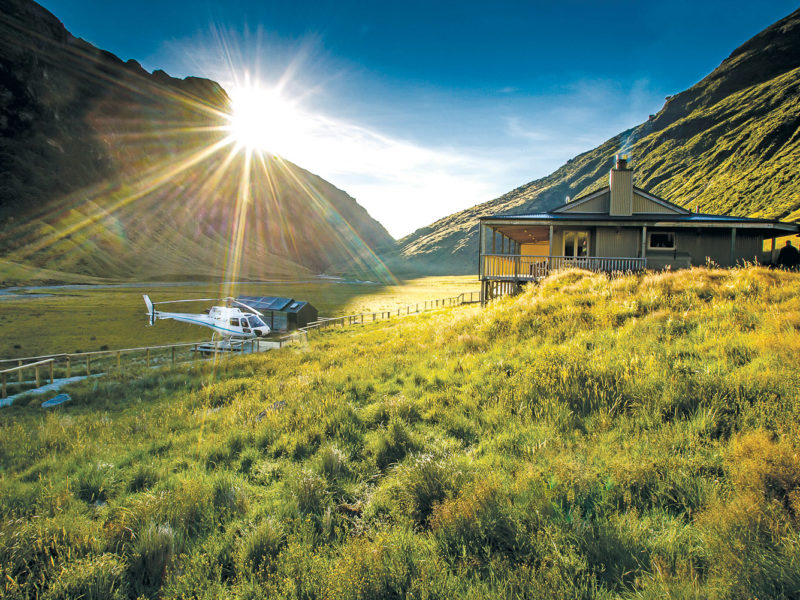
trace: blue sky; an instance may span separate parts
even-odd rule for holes
[[[481,2],[359,1],[292,2],[267,0],[136,0],[44,0],[41,4],[56,15],[72,33],[125,59],[137,59],[147,70],[162,69],[174,76],[205,76],[219,81],[228,91],[255,87],[276,88],[287,111],[281,120],[287,128],[270,149],[325,178],[352,195],[397,238],[453,212],[491,199],[554,170],[568,159],[641,122],[661,108],[665,96],[684,90],[709,73],[740,44],[798,7],[795,1],[635,1]]]

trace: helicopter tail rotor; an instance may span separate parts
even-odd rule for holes
[[[156,315],[155,311],[154,306],[148,295],[144,294],[143,297],[148,311],[149,319],[149,325],[154,325],[156,319]]]

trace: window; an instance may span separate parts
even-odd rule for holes
[[[233,326],[239,326],[239,319],[237,318],[231,318],[230,321],[230,325]]]
[[[675,234],[672,232],[650,232],[648,235],[648,249],[658,249],[671,250],[675,249]]]
[[[589,240],[589,234],[585,231],[564,231],[564,256],[569,257],[584,257],[588,256]]]

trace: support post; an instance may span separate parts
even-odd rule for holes
[[[171,350],[171,355],[172,353],[171,360],[173,367],[175,364],[175,347],[173,346]]]
[[[21,368],[18,372],[18,382],[21,383],[23,382],[23,373]],[[18,366],[21,367],[22,367],[23,363],[22,359],[18,361]]]
[[[642,230],[641,243],[640,256],[645,259],[646,256],[646,249],[647,231],[647,227],[643,225]]]
[[[732,267],[736,265],[736,228],[731,228],[731,235],[730,258],[730,266]]]
[[[41,387],[40,382],[40,378],[39,367],[38,364],[35,368],[35,380],[36,386],[37,388]]]
[[[117,351],[117,367],[120,368],[121,366],[121,352],[119,351]]]
[[[2,377],[2,397],[5,398],[7,397],[7,374],[3,372]]]
[[[146,353],[146,366],[149,367],[150,367],[150,357],[151,359],[150,352],[150,348],[147,348]]]
[[[478,245],[479,249],[478,258],[478,271],[479,277],[481,272],[481,261],[484,250],[483,239],[483,225],[479,222],[478,226],[479,232],[479,241]]]
[[[87,376],[90,376],[91,375],[90,366],[90,357],[88,354],[86,357],[86,372]]]
[[[50,384],[53,384],[54,380],[54,362],[52,359],[49,365]]]
[[[66,360],[66,378],[70,378],[71,376],[71,357],[67,355]]]

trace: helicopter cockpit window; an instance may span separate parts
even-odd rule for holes
[[[265,323],[258,317],[250,317],[250,320],[253,327],[261,327],[265,326]]]
[[[239,319],[237,318],[231,318],[230,321],[230,325],[233,326],[239,326]]]

